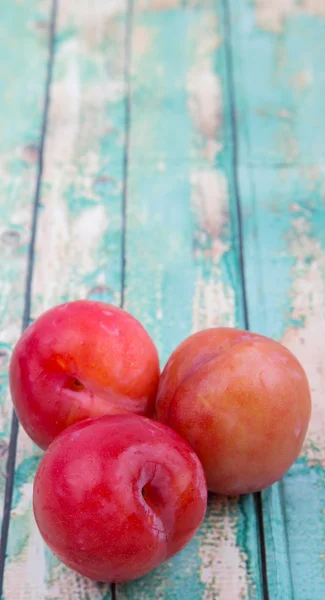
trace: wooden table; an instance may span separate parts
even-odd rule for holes
[[[0,357],[1,371],[1,491],[6,500],[3,516],[1,569],[5,600],[163,600],[260,600],[325,600],[325,399],[325,0],[6,0],[2,0],[0,28],[0,75],[1,331]],[[92,584],[63,567],[43,545],[34,523],[31,506],[33,476],[40,454],[14,422],[8,388],[7,369],[9,355],[24,326],[53,304],[81,297],[100,299],[123,305],[144,323],[158,345],[163,365],[173,348],[192,331],[212,325],[243,326],[281,340],[302,360],[310,378],[313,396],[313,418],[302,455],[282,482],[258,495],[235,499],[210,499],[207,517],[198,535],[183,552],[139,582],[113,587]]]

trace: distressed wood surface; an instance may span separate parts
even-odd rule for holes
[[[31,319],[56,303],[80,297],[99,298],[124,306],[144,323],[158,345],[162,364],[180,340],[195,330],[212,325],[245,325],[245,292],[250,329],[281,339],[301,360],[309,374],[313,396],[313,417],[303,453],[284,480],[262,494],[266,550],[266,569],[269,600],[322,600],[325,596],[324,562],[325,412],[322,394],[325,369],[325,316],[324,151],[325,115],[323,108],[325,33],[325,3],[321,0],[108,0],[58,2],[55,29],[55,53],[48,114],[43,114],[49,46],[50,0],[19,1],[6,4],[0,25],[0,52],[11,57],[0,63],[0,77],[5,93],[0,96],[0,122],[1,220],[0,241],[3,252],[0,297],[1,430],[0,469],[4,472],[12,411],[7,392],[7,359],[22,327],[25,285],[43,117],[47,123],[31,295]],[[41,454],[20,429],[19,434],[4,584],[4,600],[129,600],[197,600],[263,600],[263,589],[259,525],[253,497],[228,499],[210,498],[206,521],[192,543],[177,556],[140,581],[115,587],[94,584],[72,573],[57,561],[39,538],[31,511],[32,480]],[[4,493],[4,480],[0,481],[0,495]]]
[[[214,0],[184,3],[180,0],[147,2],[139,0],[134,2],[131,38],[131,102],[126,241],[126,307],[145,324],[157,342],[163,364],[178,342],[195,330],[214,325],[243,325],[243,304],[239,268],[237,219],[233,184],[232,155],[224,38],[223,13],[221,3]],[[118,600],[171,599],[262,599],[258,532],[253,497],[247,497],[240,502],[211,496],[205,522],[192,542],[177,556],[138,582],[117,586],[116,595]]]
[[[56,19],[55,52],[45,148],[40,210],[38,218],[30,316],[34,318],[52,305],[81,297],[98,298],[119,304],[121,299],[124,143],[125,139],[125,96],[124,91],[125,49],[125,2],[94,0],[91,4],[65,0],[59,3]],[[40,538],[32,515],[32,482],[41,453],[20,429],[18,441],[17,457],[4,586],[4,600],[35,600],[56,599],[83,600],[87,598],[107,600],[111,597],[109,586],[100,586],[74,574],[55,559]]]
[[[0,238],[1,260],[0,285],[0,499],[0,522],[2,517],[7,455],[12,413],[12,405],[8,392],[8,365],[10,353],[21,332],[24,312],[24,296],[28,265],[28,254],[33,214],[34,195],[37,181],[39,152],[42,126],[48,51],[48,34],[47,21],[49,14],[50,4],[48,0],[31,0],[28,5],[13,1],[2,7],[0,25],[0,129]],[[24,47],[25,62],[21,60],[21,45],[14,42],[16,37]]]
[[[264,519],[266,540],[268,588],[271,600],[319,600],[325,597],[325,517],[325,407],[323,394],[325,366],[325,233],[324,179],[325,169],[325,114],[323,109],[325,34],[325,3],[320,0],[298,2],[292,1],[271,3],[258,0],[254,4],[247,0],[239,4],[232,0],[232,41],[237,115],[238,145],[238,170],[242,203],[244,238],[245,272],[247,287],[249,324],[252,329],[279,339],[293,351],[305,367],[311,383],[313,408],[309,433],[301,456],[282,482],[263,493]]]

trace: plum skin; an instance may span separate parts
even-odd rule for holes
[[[188,441],[199,457],[206,473],[208,489],[218,494],[237,495],[258,491],[268,487],[284,475],[299,455],[309,424],[311,409],[311,401],[308,381],[302,366],[289,350],[279,343],[260,335],[231,328],[212,328],[194,334],[188,338],[173,352],[161,376],[156,406],[156,416],[159,421],[167,424]]]
[[[34,481],[33,500],[34,515],[42,537],[57,557],[70,568],[91,579],[106,582],[122,582],[139,578],[183,548],[191,539],[203,520],[207,502],[207,490],[204,472],[198,458],[188,444],[175,432],[166,426],[144,417],[125,414],[86,420],[67,429],[57,437],[44,454]]]
[[[23,427],[34,442],[44,449],[67,427],[84,419],[110,414],[131,412],[152,417],[160,374],[158,354],[153,342],[146,331],[136,319],[123,310],[111,305],[94,301],[80,300],[56,306],[43,314],[25,330],[15,348],[11,359],[9,376],[12,399],[18,417]]]

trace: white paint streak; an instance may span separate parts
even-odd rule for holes
[[[236,530],[236,518],[237,506],[235,501],[227,498],[223,499],[213,497],[208,512],[208,517],[204,526],[204,536],[199,548],[199,552],[201,559],[200,577],[205,586],[204,600],[243,600],[248,599],[248,589],[245,556],[235,544]]]
[[[193,200],[198,212],[198,219],[200,225],[217,244],[216,248],[217,252],[214,253],[214,260],[218,263],[225,249],[225,246],[220,239],[228,222],[228,210],[229,204],[228,183],[224,173],[220,170],[205,170],[201,170],[192,172],[191,183],[193,187]]]
[[[189,100],[189,105],[193,120],[198,129],[204,137],[213,139],[217,136],[220,124],[222,120],[222,110],[221,87],[219,79],[216,74],[212,71],[210,63],[204,64],[200,63],[193,68],[189,76],[188,82]]]
[[[274,33],[282,33],[285,21],[289,16],[293,14],[297,6],[296,0],[255,0],[257,22],[258,26],[267,31],[270,31]]]
[[[57,562],[56,566],[53,569],[51,580],[48,583],[45,596],[41,598],[37,599],[33,597],[33,600],[90,600],[102,600],[110,597],[110,588],[109,584],[99,587],[91,581],[81,576],[76,574],[61,563]]]
[[[10,556],[6,564],[5,579],[5,594],[7,598],[11,598],[17,600],[24,600],[31,598],[34,600],[44,600],[46,596],[46,585],[44,575],[46,566],[45,561],[45,549],[44,544],[34,523],[33,511],[31,507],[32,501],[32,486],[29,484],[21,487],[22,498],[17,508],[12,517],[14,520],[16,516],[24,517],[24,527],[29,531],[29,543],[23,549],[19,557],[19,576],[17,576],[17,564],[15,560],[11,561]],[[22,527],[20,532],[24,533]]]
[[[30,506],[32,501],[33,489],[33,482],[27,482],[21,486],[20,491],[22,495],[19,502],[13,510],[12,509],[11,516],[14,517],[19,517],[24,515]]]
[[[94,0],[90,3],[86,0],[78,2],[78,12],[76,12],[76,3],[72,0],[66,0],[60,8],[59,19],[59,25],[63,27],[71,25],[71,23],[75,24],[78,20],[78,25],[83,31],[88,27],[94,30],[101,31],[106,20],[114,18],[119,14],[124,14],[126,11],[127,0]]]
[[[74,216],[73,206],[69,209],[67,202],[67,195],[71,185],[78,191],[78,196],[85,197],[90,201],[97,202],[97,196],[93,189],[94,179],[99,167],[99,148],[88,145],[91,138],[97,144],[102,134],[101,121],[97,119],[97,111],[102,114],[102,105],[106,102],[115,102],[123,92],[123,87],[119,80],[105,87],[98,83],[81,90],[81,77],[78,54],[80,50],[78,36],[65,44],[59,56],[59,61],[65,66],[64,75],[52,85],[52,97],[49,121],[49,142],[46,146],[44,177],[44,192],[42,198],[44,209],[40,215],[36,249],[38,258],[34,278],[34,290],[33,316],[37,315],[66,296],[72,299],[86,296],[88,290],[83,281],[86,274],[93,271],[95,267],[95,252],[98,247],[98,243],[108,226],[108,217],[102,204],[82,210],[80,214],[76,211]],[[67,19],[67,14],[62,14],[60,20],[61,28]],[[68,9],[71,3],[65,3],[64,8]],[[100,8],[95,1],[96,11]]]
[[[213,326],[235,326],[235,293],[233,287],[224,283],[220,262],[229,250],[230,242],[228,229],[230,225],[228,183],[224,171],[215,167],[215,160],[223,145],[223,133],[222,129],[223,109],[222,89],[220,80],[215,71],[215,55],[220,43],[215,10],[211,15],[208,11],[202,19],[189,34],[195,48],[194,61],[188,77],[189,110],[192,117],[197,161],[201,168],[194,168],[191,174],[192,202],[196,223],[195,242],[196,280],[193,302],[192,331]],[[204,600],[213,600],[217,598],[224,600],[246,600],[248,596],[248,577],[246,565],[246,558],[236,543],[236,530],[238,514],[237,504],[228,500],[220,501],[214,498],[206,516],[200,535],[199,552],[201,561],[200,578],[204,585]]]
[[[230,286],[226,286],[221,277],[220,262],[225,253],[229,250],[229,245],[225,240],[229,218],[228,211],[229,201],[227,185],[227,180],[222,172],[216,169],[192,173],[192,197],[196,212],[199,229],[197,233],[198,245],[196,252],[196,258],[205,260],[205,265],[210,264],[210,276],[207,278],[200,269],[196,282],[193,303],[193,323],[192,330],[196,331],[206,327],[226,325],[230,326],[234,325],[235,305],[235,298],[234,291]]]
[[[192,176],[192,198],[196,211],[199,229],[197,233],[198,245],[196,252],[197,259],[202,259],[211,264],[210,277],[204,276],[200,268],[196,281],[193,303],[193,321],[192,330],[196,331],[206,327],[226,325],[230,326],[234,325],[235,303],[235,298],[233,289],[225,285],[221,278],[220,262],[225,253],[229,250],[229,245],[224,241],[226,228],[228,224],[228,206],[229,202],[227,185],[227,181],[223,173],[218,170],[205,170],[207,171],[194,172]]]
[[[303,0],[302,4],[302,8],[310,14],[312,15],[319,16],[325,16],[325,4],[324,0]]]
[[[182,0],[138,0],[136,4],[137,11],[151,11],[166,10],[180,7],[182,4]]]
[[[123,96],[124,40],[123,20],[114,17],[125,10],[126,2],[118,0],[94,0],[90,3],[81,2],[77,10],[75,0],[67,0],[59,4],[58,33],[71,30],[71,36],[61,40],[57,49],[44,160],[43,183],[36,244],[36,260],[33,280],[32,315],[37,315],[66,296],[71,299],[87,295],[86,279],[97,272],[102,240],[110,222],[110,214],[97,195],[94,180],[100,169],[99,159],[102,136],[111,131],[112,125],[109,121],[109,104],[118,102]],[[22,550],[8,558],[5,575],[5,597],[14,600],[48,600],[66,598],[73,600],[100,599],[104,593],[97,585],[75,574],[63,566],[48,560],[48,553],[39,535],[32,513],[32,486],[29,480],[21,483],[22,498],[12,512],[9,536],[9,547],[21,534]],[[17,467],[25,460],[38,452],[20,428],[17,455]],[[112,53],[103,51],[102,44],[109,39]],[[102,273],[98,273],[98,283],[103,283]],[[109,152],[105,157],[105,162],[112,160]],[[86,71],[91,73],[89,86]]]
[[[256,17],[258,26],[265,30],[278,34],[282,32],[286,21],[289,17],[300,14],[308,14],[316,16],[325,16],[325,0],[254,0],[256,7]]]
[[[308,70],[304,70],[297,73],[295,75],[292,79],[292,84],[293,88],[299,92],[303,92],[304,91],[313,85],[314,78],[313,73],[313,72]]]
[[[202,329],[210,327],[227,326],[231,327],[235,325],[235,298],[234,291],[230,288],[226,288],[221,280],[215,281],[218,276],[218,272],[214,272],[208,282],[202,277],[197,277],[193,303],[193,314],[192,331],[193,333]]]
[[[202,148],[202,153],[212,167],[216,156],[222,149],[223,143],[221,128],[223,116],[223,105],[221,83],[219,78],[215,71],[214,57],[221,43],[220,36],[218,32],[218,23],[215,12],[208,11],[201,16],[200,27],[190,30],[189,35],[195,49],[195,56],[187,77],[188,104],[190,113],[197,132],[197,142]],[[200,32],[204,30],[204,36]]]
[[[292,274],[293,282],[291,291],[293,312],[292,310],[292,318],[304,322],[302,327],[289,327],[286,331],[282,342],[296,355],[306,370],[310,383],[312,395],[312,416],[309,430],[305,444],[304,451],[310,463],[319,462],[325,467],[325,416],[324,393],[325,361],[325,322],[324,317],[325,295],[325,253],[318,240],[312,236],[311,226],[308,214],[302,212],[298,213],[296,205],[293,209],[295,216],[293,220],[293,227],[290,237],[290,251],[296,260]]]
[[[152,29],[139,25],[136,28],[133,35],[133,50],[135,55],[140,58],[148,52],[149,52],[153,43],[153,36]]]
[[[32,212],[32,205],[35,188],[37,165],[34,160],[26,160],[24,168],[18,171],[14,167],[17,161],[22,162],[27,147],[19,146],[9,153],[5,143],[5,151],[0,147],[0,195],[2,204],[1,209],[0,238],[1,268],[0,303],[0,343],[4,345],[2,349],[3,354],[0,359],[0,376],[2,383],[8,379],[8,367],[11,351],[20,337],[24,307],[24,296],[30,236]],[[12,403],[8,389],[3,384],[0,402],[0,429],[3,434],[3,453],[1,461],[1,471],[5,471],[6,454],[4,450],[12,416]],[[22,135],[30,134],[28,127],[25,123]],[[36,82],[30,82],[31,89]],[[27,113],[24,120],[29,120]],[[1,516],[3,506],[0,510]]]

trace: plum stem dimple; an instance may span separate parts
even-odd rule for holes
[[[65,386],[74,391],[81,391],[85,389],[85,387],[81,381],[75,377],[69,377],[67,380],[66,384],[67,385]]]

